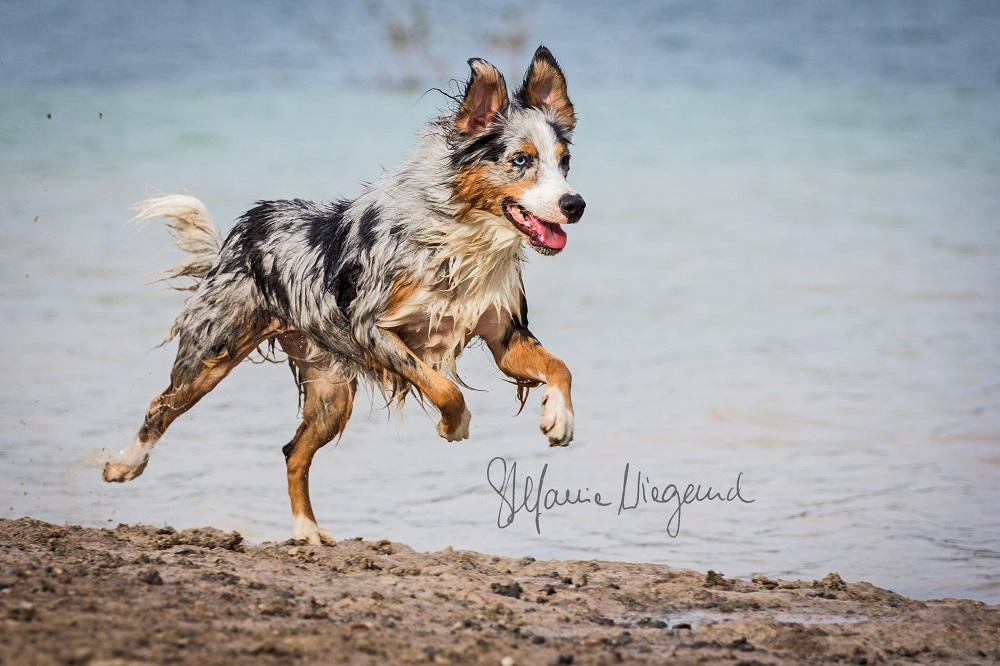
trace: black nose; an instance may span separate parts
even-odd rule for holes
[[[559,205],[561,210],[566,217],[569,223],[576,223],[582,216],[586,206],[585,200],[577,193],[563,195],[559,200]]]

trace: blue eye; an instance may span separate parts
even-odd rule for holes
[[[516,154],[511,161],[514,166],[521,167],[526,167],[529,163],[529,159],[526,155],[522,154]]]

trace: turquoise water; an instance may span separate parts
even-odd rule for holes
[[[392,538],[424,550],[450,546],[500,554],[651,561],[746,576],[819,578],[832,571],[919,598],[954,596],[1000,602],[1000,490],[1000,92],[993,82],[989,47],[964,58],[986,20],[933,15],[940,37],[907,30],[907,12],[887,2],[877,20],[848,14],[832,17],[843,38],[790,44],[798,59],[774,65],[760,38],[801,24],[805,35],[823,34],[808,12],[772,23],[725,24],[692,12],[638,32],[631,54],[621,49],[600,66],[582,38],[553,49],[563,60],[580,117],[571,181],[588,199],[588,212],[559,257],[533,257],[525,271],[533,331],[573,369],[578,439],[566,450],[549,450],[537,428],[539,392],[517,418],[515,396],[482,349],[470,349],[459,363],[473,414],[471,441],[450,445],[433,434],[434,419],[415,404],[392,416],[364,397],[342,441],[319,452],[311,479],[319,520],[338,537]],[[297,402],[289,371],[281,365],[244,365],[170,430],[141,479],[118,487],[99,481],[100,460],[130,441],[149,400],[165,387],[174,347],[157,349],[184,297],[148,282],[179,258],[161,229],[129,227],[130,207],[147,192],[184,188],[203,199],[224,229],[257,198],[350,196],[407,150],[421,124],[448,101],[389,74],[393,56],[367,61],[361,41],[381,25],[369,16],[358,31],[360,55],[341,49],[282,60],[269,57],[297,23],[263,21],[259,45],[224,37],[208,50],[210,27],[194,31],[191,52],[148,74],[137,62],[114,60],[103,70],[88,53],[6,79],[0,100],[0,331],[8,345],[0,361],[0,515],[102,526],[126,522],[232,528],[255,540],[288,538],[290,525],[280,448],[295,433]],[[547,488],[593,500],[533,514],[526,508],[501,530],[509,512],[489,483],[487,468],[497,456]],[[739,477],[742,501],[706,501],[682,507],[652,503],[652,488],[692,484],[727,492]],[[407,61],[420,76],[462,77],[467,48],[461,40]],[[862,22],[872,34],[904,35],[893,43],[860,45],[837,67],[816,64],[859,38],[845,28]],[[548,8],[535,10],[528,46],[495,59],[526,62]],[[713,67],[711,40],[745,48],[743,65],[726,55]],[[232,77],[238,46],[264,82]],[[167,30],[148,44],[153,64],[178,40]],[[608,68],[629,58],[644,65],[616,83]],[[142,39],[126,30],[110,51],[120,56]],[[346,61],[355,78],[320,84]],[[635,19],[614,13],[608,29],[623,30]],[[574,19],[591,26],[603,20],[594,8]],[[364,72],[381,75],[378,86],[358,83]],[[648,501],[630,507],[645,480]],[[184,69],[204,56],[204,71]],[[22,25],[46,24],[34,13]]]

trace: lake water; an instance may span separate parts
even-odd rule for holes
[[[954,596],[1000,602],[1000,119],[998,12],[992,3],[753,4],[683,3],[493,5],[413,4],[346,3],[334,16],[324,3],[303,3],[295,14],[268,4],[255,14],[229,15],[229,4],[172,3],[152,14],[125,4],[5,3],[0,33],[0,329],[7,346],[0,360],[0,515],[107,527],[123,522],[233,528],[255,541],[291,536],[281,450],[297,426],[297,397],[286,366],[245,364],[170,430],[141,479],[113,487],[100,481],[101,459],[129,442],[150,399],[165,387],[175,347],[157,348],[184,298],[149,282],[179,258],[162,229],[129,227],[130,207],[147,192],[186,189],[204,200],[223,229],[257,199],[349,197],[407,150],[420,126],[448,102],[427,88],[465,77],[465,57],[487,55],[517,81],[536,43],[546,41],[563,63],[580,117],[571,181],[586,197],[589,211],[558,258],[532,257],[525,270],[533,331],[573,369],[577,440],[567,450],[550,450],[537,427],[539,391],[517,418],[514,394],[482,349],[469,349],[460,364],[473,417],[471,441],[449,444],[434,435],[435,418],[413,403],[394,416],[363,396],[342,441],[319,452],[310,478],[319,521],[339,537],[391,538],[428,551],[449,546],[499,554],[659,562],[740,576],[819,578],[832,571],[919,598]],[[509,527],[486,471],[496,457],[551,489],[601,501],[516,514]],[[694,484],[727,492],[738,480],[744,502],[704,501],[676,508],[651,502],[653,487]],[[647,503],[634,504],[637,480],[646,484]]]

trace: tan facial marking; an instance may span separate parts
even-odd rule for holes
[[[502,178],[509,178],[505,170],[502,176],[491,176],[491,171],[500,170],[497,165],[487,164],[480,164],[461,170],[454,179],[454,201],[463,205],[458,215],[458,220],[464,222],[476,213],[482,212],[498,216],[503,216],[502,203],[507,200],[519,201],[527,189],[534,185],[534,178],[515,182],[496,182]]]
[[[530,141],[523,141],[519,146],[517,152],[522,153],[527,156],[535,160],[537,159],[539,154],[537,149],[535,145]]]

